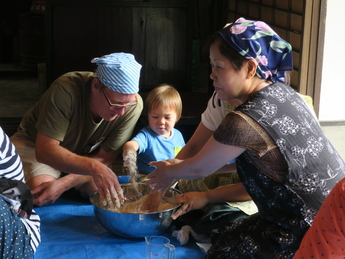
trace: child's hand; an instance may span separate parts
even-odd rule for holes
[[[137,152],[134,150],[124,150],[123,154],[122,155],[124,163],[123,166],[125,167],[129,167],[135,165],[136,165],[137,156]]]

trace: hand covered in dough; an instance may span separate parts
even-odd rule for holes
[[[123,167],[135,167],[136,170],[137,156],[137,152],[134,150],[124,150],[123,155],[122,153],[123,161]]]
[[[98,188],[102,204],[105,207],[114,207],[114,205],[119,208],[124,201],[123,191],[114,172],[108,167],[104,165],[103,170],[96,172],[93,173],[93,177],[95,184]]]

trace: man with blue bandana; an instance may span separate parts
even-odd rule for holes
[[[54,81],[39,101],[23,118],[17,132],[11,138],[17,149],[23,161],[26,181],[34,196],[34,205],[41,206],[53,203],[64,192],[75,187],[82,195],[87,197],[98,189],[105,203],[119,205],[123,197],[121,187],[114,172],[109,168],[118,154],[122,154],[122,145],[130,138],[143,107],[142,99],[138,93],[141,65],[137,62],[132,54],[124,53],[114,53],[94,59],[90,62],[97,64],[96,72],[82,72],[78,71],[66,73]]]

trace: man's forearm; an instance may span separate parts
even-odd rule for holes
[[[71,174],[67,174],[67,175],[58,179],[58,180],[60,183],[62,188],[66,191],[74,187],[83,185],[84,184],[92,180],[93,179],[92,176],[85,175]]]
[[[97,172],[105,170],[105,166],[109,166],[113,160],[116,155],[107,153],[101,149],[98,155],[97,153],[94,158],[86,157],[78,155],[60,146],[58,141],[45,136],[41,134],[40,143],[36,143],[36,159],[40,162],[48,165],[59,171],[71,174],[89,175],[93,176],[94,172]]]

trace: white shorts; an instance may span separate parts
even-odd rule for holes
[[[61,172],[45,164],[40,163],[36,160],[35,153],[35,143],[24,134],[20,132],[16,132],[10,139],[15,146],[18,153],[22,161],[24,170],[25,177],[26,183],[32,178],[36,176],[43,175],[50,175],[57,179],[61,177]]]

